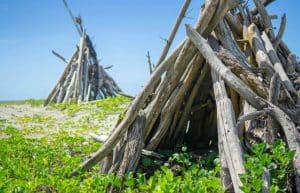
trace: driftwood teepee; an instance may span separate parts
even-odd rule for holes
[[[67,63],[64,71],[57,83],[47,98],[44,103],[46,105],[51,102],[60,103],[64,102],[77,101],[89,101],[108,97],[109,96],[115,96],[121,92],[121,90],[116,83],[106,72],[104,68],[100,65],[94,48],[90,38],[86,33],[82,26],[82,21],[80,17],[74,17],[67,4],[65,0],[63,1],[72,18],[76,28],[80,36],[80,42],[77,47],[75,52],[69,61],[65,59],[57,53],[53,51],[53,54],[57,56],[65,62]]]
[[[268,14],[264,5],[270,4],[271,0],[253,0],[256,6],[252,10],[245,4],[239,0],[207,0],[201,11],[200,16],[194,28],[187,25],[187,36],[167,58],[162,59],[161,63],[157,64],[148,82],[143,89],[127,108],[125,116],[118,122],[111,134],[105,141],[101,148],[82,164],[79,170],[87,170],[97,163],[101,162],[101,172],[106,173],[114,172],[121,176],[126,172],[135,171],[139,163],[141,154],[146,151],[156,151],[160,149],[171,148],[178,144],[185,143],[193,148],[214,143],[218,146],[221,163],[221,179],[225,188],[232,182],[234,192],[240,192],[241,181],[238,175],[245,172],[243,164],[243,153],[254,143],[258,141],[273,143],[276,138],[281,138],[285,140],[289,148],[297,152],[293,163],[295,174],[295,189],[300,193],[300,154],[299,135],[298,131],[300,122],[300,66],[295,57],[281,39],[285,26],[286,19],[284,14],[280,27],[279,33],[275,35],[271,20],[274,16]],[[77,175],[78,169],[72,174]]]

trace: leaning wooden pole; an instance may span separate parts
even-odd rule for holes
[[[224,150],[224,157],[228,167],[234,189],[236,193],[242,193],[240,188],[242,185],[239,175],[245,173],[245,170],[243,164],[243,152],[240,140],[239,141],[238,133],[235,126],[236,124],[235,115],[231,101],[227,96],[225,86],[223,81],[219,81],[215,80],[214,85],[214,93],[216,101],[217,107],[218,131],[219,135],[217,136],[220,138],[219,141],[222,141],[221,148],[225,149]]]
[[[63,2],[72,20],[77,31],[80,36],[84,35],[83,34],[83,32],[78,25],[78,22],[77,24],[76,19],[73,14],[70,8],[69,7],[69,6],[66,0],[63,0]]]
[[[174,39],[180,25],[182,21],[185,16],[187,10],[190,4],[191,0],[185,0],[185,1],[182,7],[174,25],[168,38],[166,41],[166,44],[162,52],[156,65],[159,65],[166,57],[168,53]]]

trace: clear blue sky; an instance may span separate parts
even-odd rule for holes
[[[31,98],[45,98],[56,82],[63,70],[65,65],[50,53],[52,49],[57,51],[67,58],[71,56],[79,39],[70,18],[65,9],[61,0],[0,0],[0,100],[15,100]],[[147,61],[145,55],[149,49],[153,61],[156,62],[164,45],[162,38],[167,37],[184,0],[81,0],[68,0],[69,4],[74,13],[82,16],[85,28],[95,44],[98,57],[102,59],[102,65],[115,65],[109,72],[125,92],[134,95],[138,93],[149,77]],[[298,55],[300,54],[300,43],[299,39],[300,29],[300,2],[295,0],[278,0],[268,8],[271,13],[282,14],[287,12],[287,28],[284,39],[292,50]],[[194,24],[203,0],[193,0],[188,15],[194,19],[185,19],[183,23]],[[176,45],[185,35],[183,24],[175,41]],[[278,26],[277,20],[274,25]]]

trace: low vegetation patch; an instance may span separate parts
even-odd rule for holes
[[[277,140],[274,145],[261,144],[257,144],[252,147],[252,152],[245,157],[245,161],[244,165],[246,169],[246,174],[241,175],[241,180],[243,184],[242,190],[247,193],[261,192],[263,183],[262,177],[264,170],[264,168],[270,172],[270,193],[277,193],[292,192],[291,181],[293,173],[292,161],[295,155],[295,151],[292,151],[287,148],[285,144],[282,140]]]
[[[182,171],[174,171],[170,165],[161,166],[151,177],[147,178],[145,173],[139,173],[135,176],[131,173],[127,174],[124,181],[120,178],[113,175],[99,175],[99,167],[94,167],[93,171],[87,173],[83,173],[76,177],[68,177],[72,170],[76,168],[84,158],[99,148],[101,144],[82,137],[63,132],[39,139],[30,139],[26,138],[20,133],[18,129],[11,127],[7,127],[4,131],[12,137],[0,140],[0,192],[38,192],[43,190],[47,190],[51,192],[104,192],[108,187],[112,185],[125,192],[157,192],[223,192],[220,181],[218,177],[219,169],[218,159],[216,157],[200,165],[189,161],[186,153],[173,154],[169,159],[181,165]]]
[[[136,174],[130,173],[121,178],[113,174],[99,174],[99,165],[94,167],[90,172],[81,173],[75,177],[68,176],[84,160],[93,152],[100,148],[102,144],[83,136],[82,132],[98,129],[99,125],[92,125],[94,120],[103,121],[111,114],[122,114],[129,101],[126,97],[117,97],[83,104],[52,104],[49,108],[61,111],[70,117],[85,111],[91,112],[78,119],[76,123],[67,119],[59,124],[59,130],[54,133],[49,133],[39,138],[30,138],[26,134],[42,132],[44,127],[52,128],[57,121],[56,118],[46,115],[34,114],[30,116],[20,116],[15,118],[20,128],[16,128],[7,119],[0,119],[0,134],[8,136],[0,140],[0,192],[18,193],[35,192],[47,192],[51,193],[62,192],[67,193],[104,192],[109,188],[114,187],[116,191],[128,193],[196,193],[222,193],[226,191],[222,187],[219,176],[220,170],[220,165],[217,153],[212,151],[204,155],[196,156],[184,147],[171,151],[159,152],[166,158],[162,159],[153,159],[143,155]],[[274,145],[258,144],[253,146],[252,150],[245,157],[246,174],[240,175],[243,185],[242,190],[247,193],[261,192],[262,183],[262,176],[264,168],[270,170],[271,184],[270,188],[271,193],[286,192],[292,188],[291,180],[292,174],[292,162],[295,152],[288,150],[283,141],[277,141]],[[80,132],[74,132],[67,129],[76,125],[81,128]]]

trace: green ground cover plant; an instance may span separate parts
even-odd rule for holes
[[[270,171],[270,193],[282,193],[291,191],[291,186],[290,184],[293,173],[292,161],[295,155],[295,151],[292,151],[287,148],[285,144],[282,140],[277,140],[274,145],[268,145],[264,143],[253,145],[251,153],[245,156],[245,161],[244,165],[246,170],[246,174],[241,175],[241,180],[243,184],[242,190],[246,193],[250,193],[261,192],[263,182],[262,179],[262,175],[265,168]]]
[[[69,177],[70,172],[79,165],[81,161],[102,145],[89,139],[64,132],[62,132],[38,139],[32,139],[26,138],[20,133],[18,129],[12,127],[8,127],[3,131],[12,137],[0,140],[0,192],[15,192],[13,193],[33,192],[46,189],[55,192],[105,192],[106,188],[112,185],[125,192],[219,192],[223,192],[220,183],[218,176],[219,168],[217,160],[214,169],[206,169],[206,164],[200,165],[187,161],[186,153],[180,153],[179,159],[175,153],[171,159],[183,165],[184,169],[179,173],[175,174],[169,166],[162,166],[148,179],[144,173],[139,173],[135,176],[128,173],[123,184],[122,179],[112,175],[99,175],[97,166],[90,173],[83,173],[76,177]]]
[[[57,119],[47,115],[34,114],[14,117],[20,128],[15,127],[9,120],[0,119],[0,133],[8,137],[0,139],[0,192],[8,193],[55,192],[71,193],[102,192],[113,186],[118,192],[133,193],[224,193],[219,176],[220,168],[218,156],[213,150],[206,155],[196,159],[193,153],[189,152],[185,146],[159,153],[164,155],[165,159],[153,159],[149,157],[143,156],[138,170],[136,174],[128,173],[123,179],[112,174],[108,175],[99,174],[99,166],[94,167],[90,172],[81,173],[75,177],[68,176],[84,160],[93,152],[101,148],[101,144],[81,134],[87,131],[99,129],[99,125],[93,125],[93,121],[103,121],[111,114],[122,114],[130,100],[124,97],[116,97],[82,104],[52,104],[47,108],[61,111],[70,117],[85,111],[90,111],[75,123],[67,119],[58,125],[59,129],[56,133],[50,133],[39,138],[30,138],[26,134],[43,132],[44,127],[53,128]],[[271,193],[286,192],[292,187],[289,183],[292,176],[292,162],[295,152],[289,151],[283,141],[277,141],[274,145],[256,144],[245,157],[246,174],[240,175],[243,185],[242,190],[247,193],[261,192],[262,180],[261,176],[264,168],[270,169],[271,178]],[[76,127],[81,128],[75,132],[67,128]],[[31,100],[33,104],[38,103]]]

